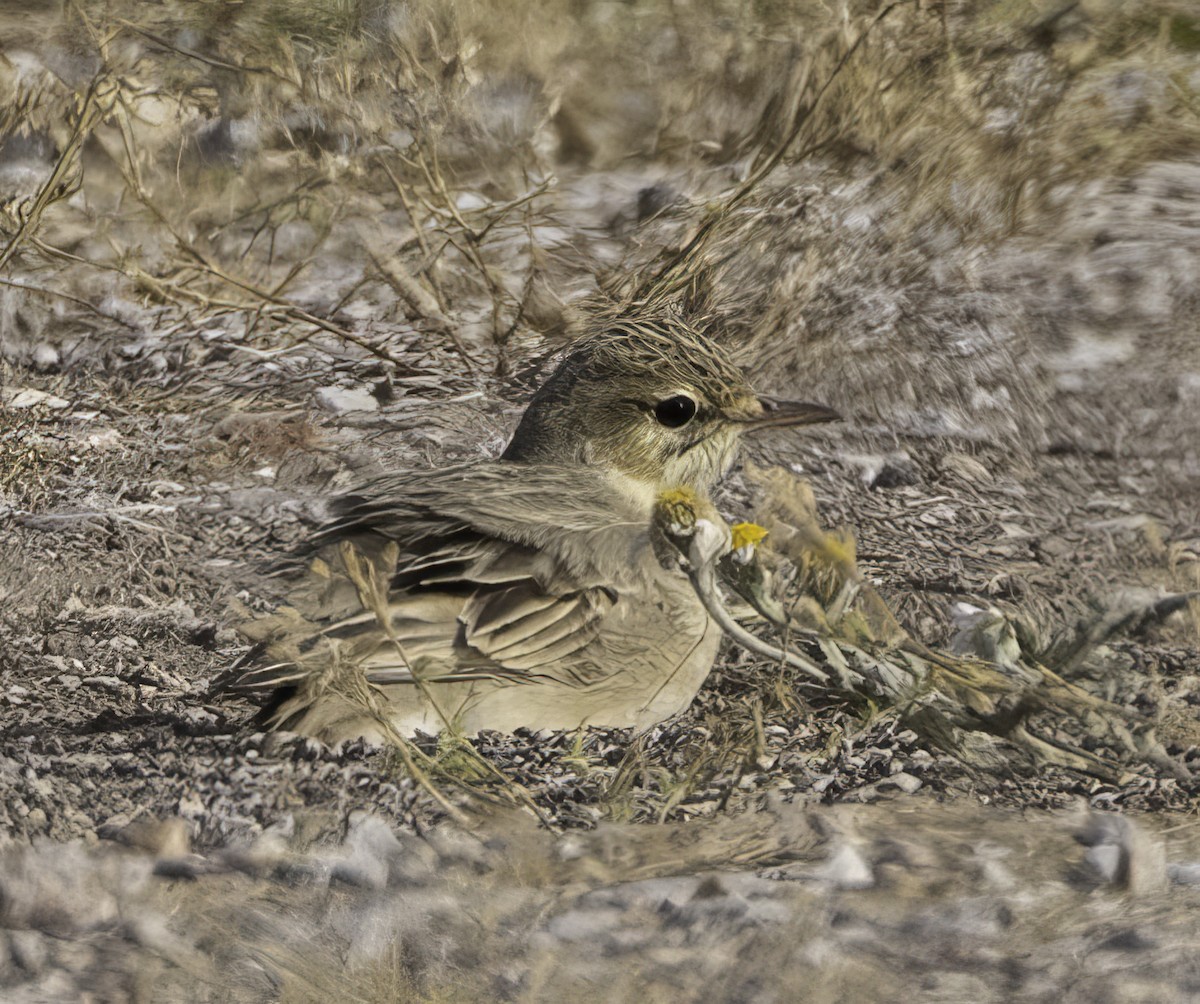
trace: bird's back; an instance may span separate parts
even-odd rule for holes
[[[652,524],[652,494],[621,476],[587,468],[496,461],[379,478],[334,503],[334,517],[316,539],[317,555],[291,597],[294,607],[247,632],[270,640],[267,666],[251,674],[257,684],[274,690],[271,723],[332,741],[363,735],[461,730],[648,725],[686,707],[710,669],[720,637],[682,574],[668,560]]]

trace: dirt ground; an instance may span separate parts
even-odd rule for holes
[[[474,745],[506,783],[454,771],[454,752],[425,742],[441,792],[474,820],[454,823],[389,750],[255,731],[251,704],[212,685],[248,651],[237,625],[281,603],[288,585],[271,567],[320,522],[323,500],[372,472],[497,455],[548,361],[597,310],[684,247],[758,162],[734,127],[788,122],[789,100],[838,124],[807,135],[715,229],[711,255],[681,303],[734,349],[759,388],[833,404],[846,422],[755,446],[752,460],[787,466],[811,484],[825,522],[855,534],[859,564],[912,635],[937,648],[954,646],[969,606],[1003,612],[1040,653],[1083,620],[1200,586],[1200,78],[1195,21],[1166,3],[1137,31],[1102,4],[1078,5],[1048,22],[967,24],[918,6],[889,42],[856,50],[845,86],[821,92],[798,69],[824,80],[877,11],[858,11],[843,35],[799,32],[788,59],[717,3],[684,24],[646,3],[634,34],[596,4],[593,42],[547,15],[546,50],[521,62],[465,14],[450,28],[415,7],[376,3],[326,51],[263,3],[230,35],[169,7],[132,29],[92,8],[4,17],[4,251],[0,291],[0,993],[13,1000],[557,999],[569,992],[607,999],[786,1000],[802,982],[817,1000],[1185,1000],[1200,992],[1194,959],[1200,617],[1194,605],[1161,622],[1131,624],[1078,669],[1076,683],[1153,719],[1165,758],[1133,763],[1119,784],[1032,763],[1015,746],[1001,772],[972,770],[920,735],[894,710],[817,692],[730,645],[691,710],[645,734],[483,735]],[[591,93],[585,79],[631,37],[663,65]],[[736,471],[720,500],[730,518],[750,517],[758,500]],[[912,66],[964,90],[922,104]],[[385,34],[405,80],[364,69]],[[680,59],[697,75],[686,101],[665,82]],[[267,24],[290,44],[291,64],[255,37]],[[1070,740],[1075,723],[1038,714],[1040,732]],[[813,7],[795,4],[795,26],[815,25]],[[514,784],[541,818],[511,805]]]

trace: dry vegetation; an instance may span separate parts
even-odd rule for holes
[[[95,916],[25,917],[10,883],[0,986],[42,997],[76,993],[101,973],[114,998],[194,985],[196,999],[321,999],[344,990],[360,999],[545,999],[594,987],[626,950],[637,960],[613,993],[767,1000],[811,972],[824,942],[851,956],[863,947],[831,921],[716,921],[681,894],[578,894],[659,876],[756,865],[859,845],[836,835],[764,837],[753,813],[773,797],[801,803],[883,800],[894,813],[937,811],[932,799],[1058,808],[1081,796],[1099,808],[1194,813],[1200,673],[1195,605],[1139,618],[1165,594],[1200,589],[1200,338],[1200,20],[1187,0],[963,3],[667,2],[300,0],[150,4],[115,1],[0,5],[0,833],[15,841],[115,838],[158,857],[155,866],[76,846],[47,882],[67,900],[90,881],[112,893]],[[850,556],[837,578],[779,542],[830,608],[849,574],[890,610],[918,650],[1059,670],[1062,700],[985,703],[938,688],[964,715],[941,737],[914,703],[892,705],[887,686],[815,690],[793,672],[731,648],[690,713],[649,733],[496,737],[403,750],[329,749],[248,733],[249,708],[209,685],[244,652],[236,622],[277,602],[283,586],[263,573],[319,516],[320,498],[377,469],[494,454],[549,355],[606,313],[674,305],[728,341],[762,388],[827,401],[849,417],[843,428],[762,447],[757,458],[801,471]],[[557,828],[604,826],[595,843],[501,834],[487,851],[438,844],[447,810],[411,782],[413,764],[456,806],[515,800]],[[822,992],[871,997],[935,867],[876,836],[863,865],[904,890],[862,976],[842,964],[823,971]],[[950,1000],[1067,987],[1079,976],[1042,955],[978,985],[938,984]],[[965,925],[984,943],[1018,956],[1040,927],[989,921]],[[571,932],[621,910],[641,916],[637,949],[604,927],[591,954]],[[879,624],[859,607],[832,634],[875,658]],[[728,966],[727,942],[783,973],[747,989]],[[779,504],[739,477],[721,502],[737,518]],[[149,868],[210,882],[220,905],[149,881]],[[915,993],[923,972],[955,970],[902,938]],[[522,842],[579,864],[519,873]],[[400,829],[402,849],[362,834],[362,807]],[[129,828],[153,817],[182,819],[182,845]],[[1088,730],[1076,711],[1118,708],[1119,736]],[[1187,967],[1164,947],[1175,967],[1146,999],[1186,992]],[[419,900],[423,929],[392,916],[396,887]],[[978,889],[941,895],[928,911],[951,918]],[[221,940],[228,896],[249,948]],[[693,821],[649,838],[628,822]],[[356,862],[326,897],[335,852]],[[54,939],[87,931],[91,940],[72,958]],[[805,892],[796,919],[832,900]],[[1037,890],[993,895],[1001,912]],[[734,916],[729,895],[694,892]],[[710,955],[705,987],[687,965]],[[1075,894],[1055,900],[1069,930]],[[972,817],[962,847],[990,826]],[[830,897],[855,887],[837,872]]]

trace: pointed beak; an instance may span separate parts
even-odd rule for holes
[[[819,404],[762,397],[758,400],[762,407],[762,414],[743,419],[741,423],[744,430],[749,431],[766,428],[809,425],[841,420],[842,416],[837,411]]]

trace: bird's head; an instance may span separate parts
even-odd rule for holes
[[[619,322],[580,341],[562,361],[532,399],[504,456],[515,461],[590,465],[613,468],[657,491],[686,486],[705,494],[732,465],[741,435],[765,428],[813,424],[838,419],[837,413],[824,406],[795,401],[780,401],[756,395],[728,354],[709,338],[674,317],[648,322]]]

